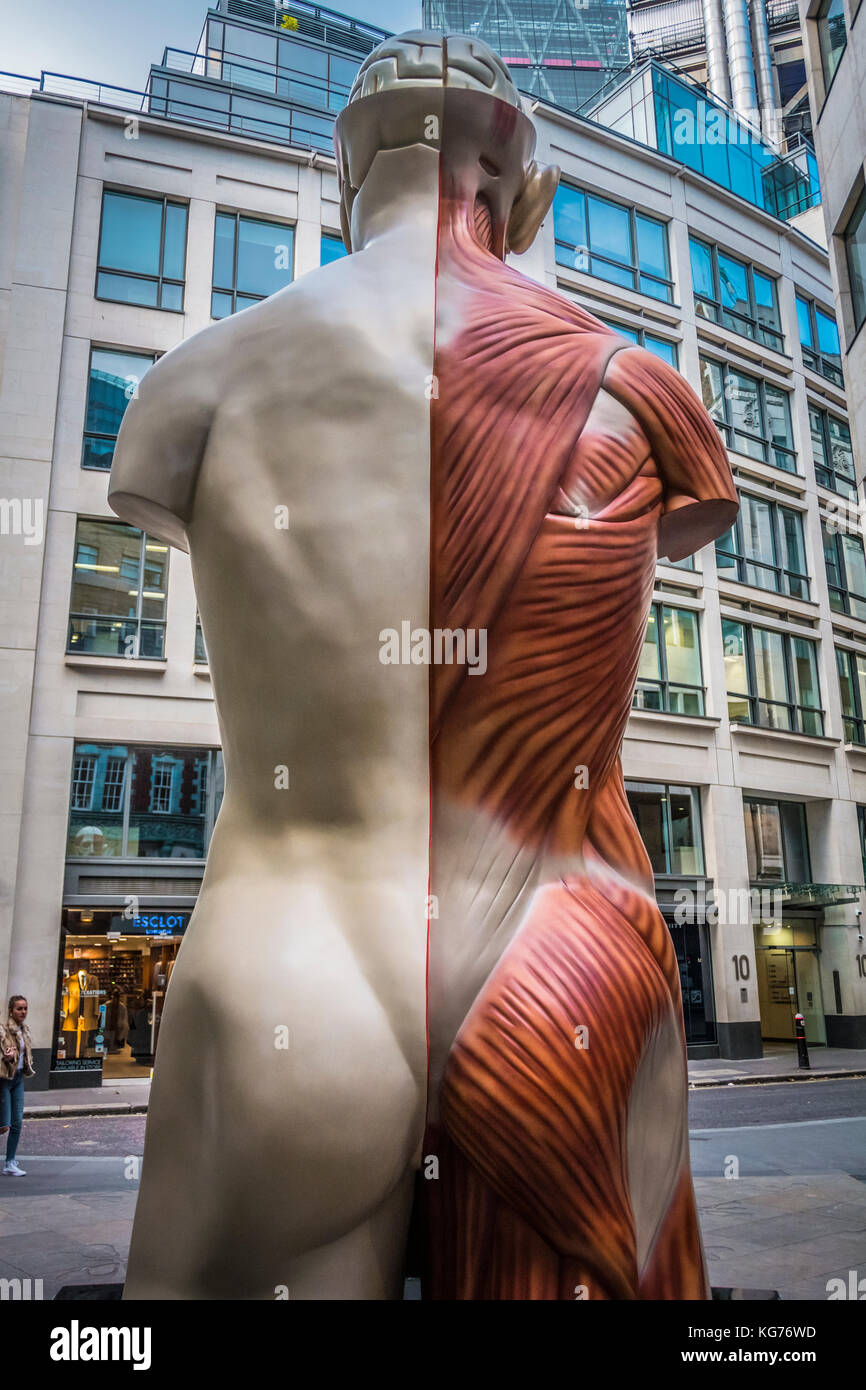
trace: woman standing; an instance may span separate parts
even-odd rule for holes
[[[34,1075],[31,1036],[26,1024],[28,1005],[25,996],[14,995],[9,999],[8,1016],[5,1025],[0,1023],[0,1135],[7,1133],[5,1164],[2,1171],[4,1175],[24,1176],[25,1172],[18,1164],[15,1157],[23,1123],[24,1095],[23,1078]]]

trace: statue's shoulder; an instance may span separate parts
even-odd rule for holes
[[[231,321],[227,320],[214,324],[168,351],[142,378],[124,414],[115,450],[109,485],[108,501],[120,518],[177,547],[186,550],[185,525],[189,520],[199,469],[214,416],[236,363],[237,334]]]
[[[738,509],[738,497],[725,445],[704,403],[679,371],[642,347],[628,347],[614,353],[606,367],[603,388],[629,410],[648,440],[664,489],[664,507],[659,536],[659,553],[671,560],[680,560],[724,533],[733,523]]]

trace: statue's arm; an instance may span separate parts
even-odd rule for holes
[[[628,348],[614,354],[604,377],[604,388],[627,409],[638,422],[649,441],[664,489],[664,508],[659,527],[658,554],[672,561],[683,559],[727,531],[736,518],[739,504],[735,485],[723,440],[705,407],[681,374],[645,349]]]
[[[124,415],[116,444],[107,500],[119,518],[176,547],[187,551],[186,526],[190,522],[198,476],[218,398],[220,365],[208,340],[211,329],[165,354],[143,378]]]

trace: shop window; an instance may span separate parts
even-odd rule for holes
[[[796,472],[796,459],[788,393],[765,381],[716,360],[701,357],[700,361],[703,402],[729,448],[748,457],[772,464],[788,472]]]
[[[713,245],[690,236],[689,243],[696,314],[776,351],[784,351],[784,340],[781,330],[775,279]]]
[[[816,21],[824,82],[825,93],[829,88],[835,75],[836,70],[847,45],[847,32],[843,0],[823,0],[816,14]]]
[[[821,485],[850,499],[857,500],[857,488],[850,430],[845,422],[826,411],[810,406],[809,411],[811,438],[816,480]]]
[[[96,298],[180,312],[183,308],[187,229],[187,205],[163,199],[105,190],[103,200],[96,288]]]
[[[181,747],[168,749],[125,745],[77,744],[74,752],[67,851],[68,858],[178,859],[205,859],[213,824],[222,799],[222,756],[219,750]]]
[[[732,529],[716,541],[716,557],[719,576],[773,592],[803,599],[809,599],[810,587],[806,564],[802,517],[797,510],[742,492],[739,515]]]
[[[815,735],[823,735],[824,725],[817,671],[817,644],[811,640],[723,618],[722,625],[723,647],[729,717],[731,721]]]
[[[168,546],[123,523],[79,518],[77,526],[67,648],[69,652],[118,657],[162,659],[164,654]]]
[[[811,878],[805,808],[803,803],[752,798],[743,798],[749,877],[752,882],[784,882],[806,884]]]
[[[834,314],[820,307],[814,300],[796,294],[796,305],[800,344],[805,365],[840,387],[844,385],[841,361],[841,348],[837,323]]]
[[[322,267],[346,256],[347,252],[341,237],[322,232],[320,242],[320,263]]]
[[[697,612],[656,603],[651,608],[643,647],[634,699],[635,708],[663,712],[699,716],[704,714],[704,690],[699,639],[699,621]]]
[[[146,1081],[156,1054],[165,995],[191,912],[167,907],[153,912],[145,908],[135,917],[119,910],[66,909],[62,916],[62,959],[57,994],[57,1022],[52,1061],[52,1070],[102,1073],[103,1079],[138,1077]]]
[[[673,283],[670,277],[667,224],[627,206],[568,185],[560,184],[553,202],[556,263],[666,302],[673,302]]]
[[[628,801],[653,867],[654,874],[692,876],[703,875],[704,868],[698,788],[659,784],[630,782],[625,784]]]
[[[217,212],[215,222],[212,304],[211,315],[216,319],[227,317],[266,298],[292,282],[294,255],[294,228],[289,225],[259,220],[233,213]]]
[[[836,647],[836,661],[839,680],[845,742],[866,745],[866,676],[866,656],[852,650]]]
[[[155,360],[154,354],[131,353],[94,347],[91,354],[82,461],[82,468],[108,471],[111,467],[117,436],[126,407],[135,395],[141,379]]]
[[[860,195],[843,234],[850,291],[854,331],[858,332],[866,317],[866,189]]]

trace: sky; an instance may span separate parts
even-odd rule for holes
[[[0,0],[0,70],[33,77],[45,70],[142,91],[152,62],[159,62],[164,47],[195,50],[209,4],[208,0],[72,0],[54,5],[28,0]],[[396,32],[420,26],[420,0],[331,0],[330,8]]]

